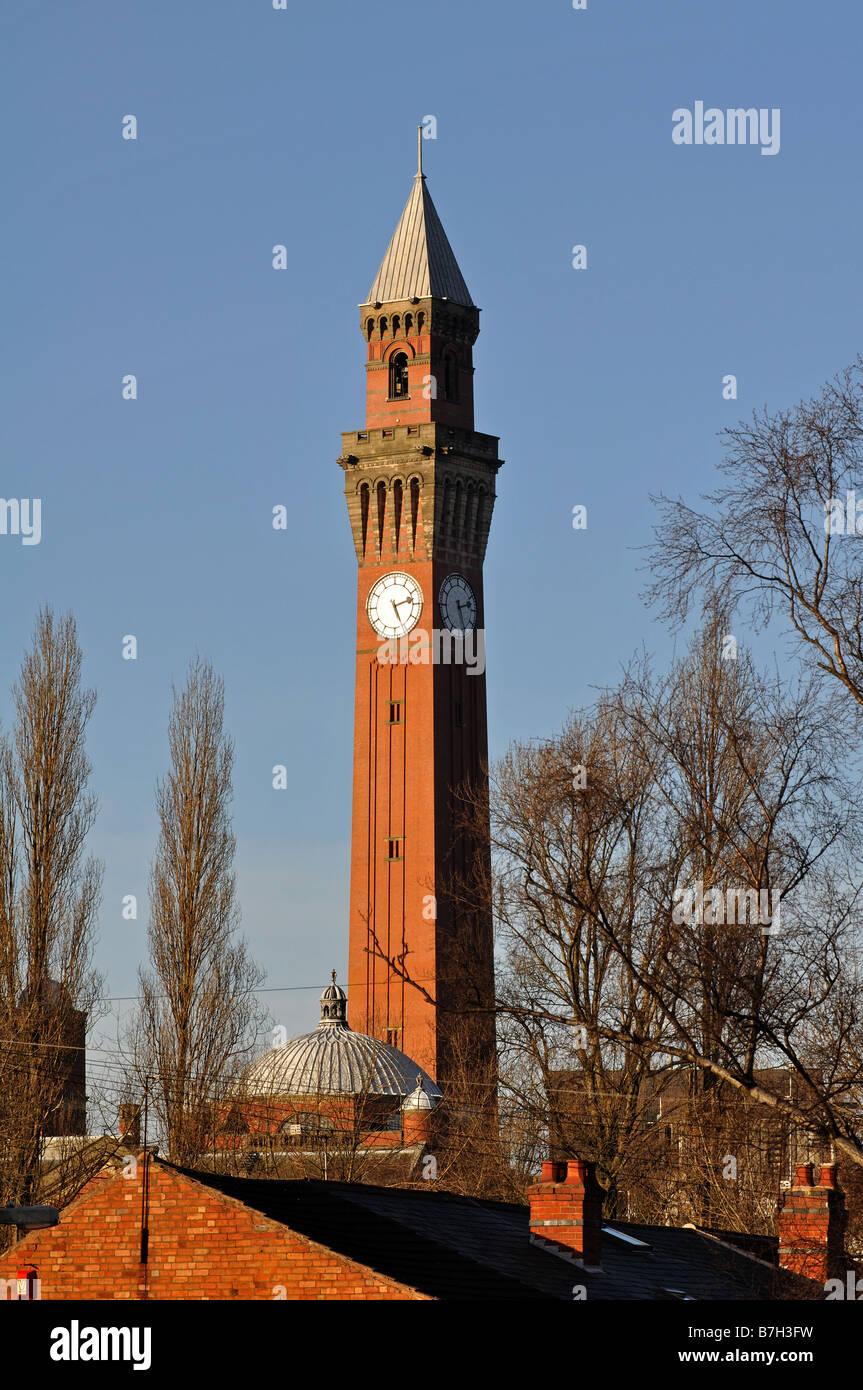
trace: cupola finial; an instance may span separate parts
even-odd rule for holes
[[[422,149],[423,129],[422,124],[418,124],[418,160],[417,177],[424,178],[422,166]]]

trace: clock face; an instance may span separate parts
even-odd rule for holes
[[[448,629],[455,632],[472,630],[475,625],[477,617],[477,603],[475,594],[469,582],[459,573],[451,573],[442,583],[439,595],[439,605],[442,618]]]
[[[366,610],[370,623],[379,636],[389,639],[405,636],[414,628],[420,616],[423,605],[422,591],[417,581],[411,576],[403,572],[393,572],[383,576],[374,584],[367,599]]]

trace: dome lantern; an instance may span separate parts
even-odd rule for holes
[[[320,997],[321,1011],[321,1018],[318,1027],[334,1024],[341,1024],[346,1025],[346,1011],[347,997],[346,992],[336,984],[336,972],[334,968],[331,972],[331,984],[324,989]]]

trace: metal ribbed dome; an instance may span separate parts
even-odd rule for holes
[[[322,1018],[315,1030],[292,1039],[283,1047],[273,1049],[254,1062],[245,1073],[243,1088],[248,1095],[260,1096],[386,1095],[403,1098],[417,1087],[418,1073],[427,1095],[440,1099],[441,1093],[430,1078],[406,1055],[390,1045],[351,1029],[344,1016],[346,999],[345,992],[336,986],[333,971],[333,984],[325,989],[321,997]]]

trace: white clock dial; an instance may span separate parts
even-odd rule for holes
[[[451,573],[442,583],[439,595],[439,605],[442,618],[448,629],[457,632],[473,630],[477,619],[477,603],[475,594],[469,582],[459,573]]]
[[[390,639],[405,636],[414,628],[420,616],[423,605],[422,591],[417,581],[411,576],[403,572],[393,572],[383,576],[374,584],[367,599],[366,610],[370,623],[379,636]]]

